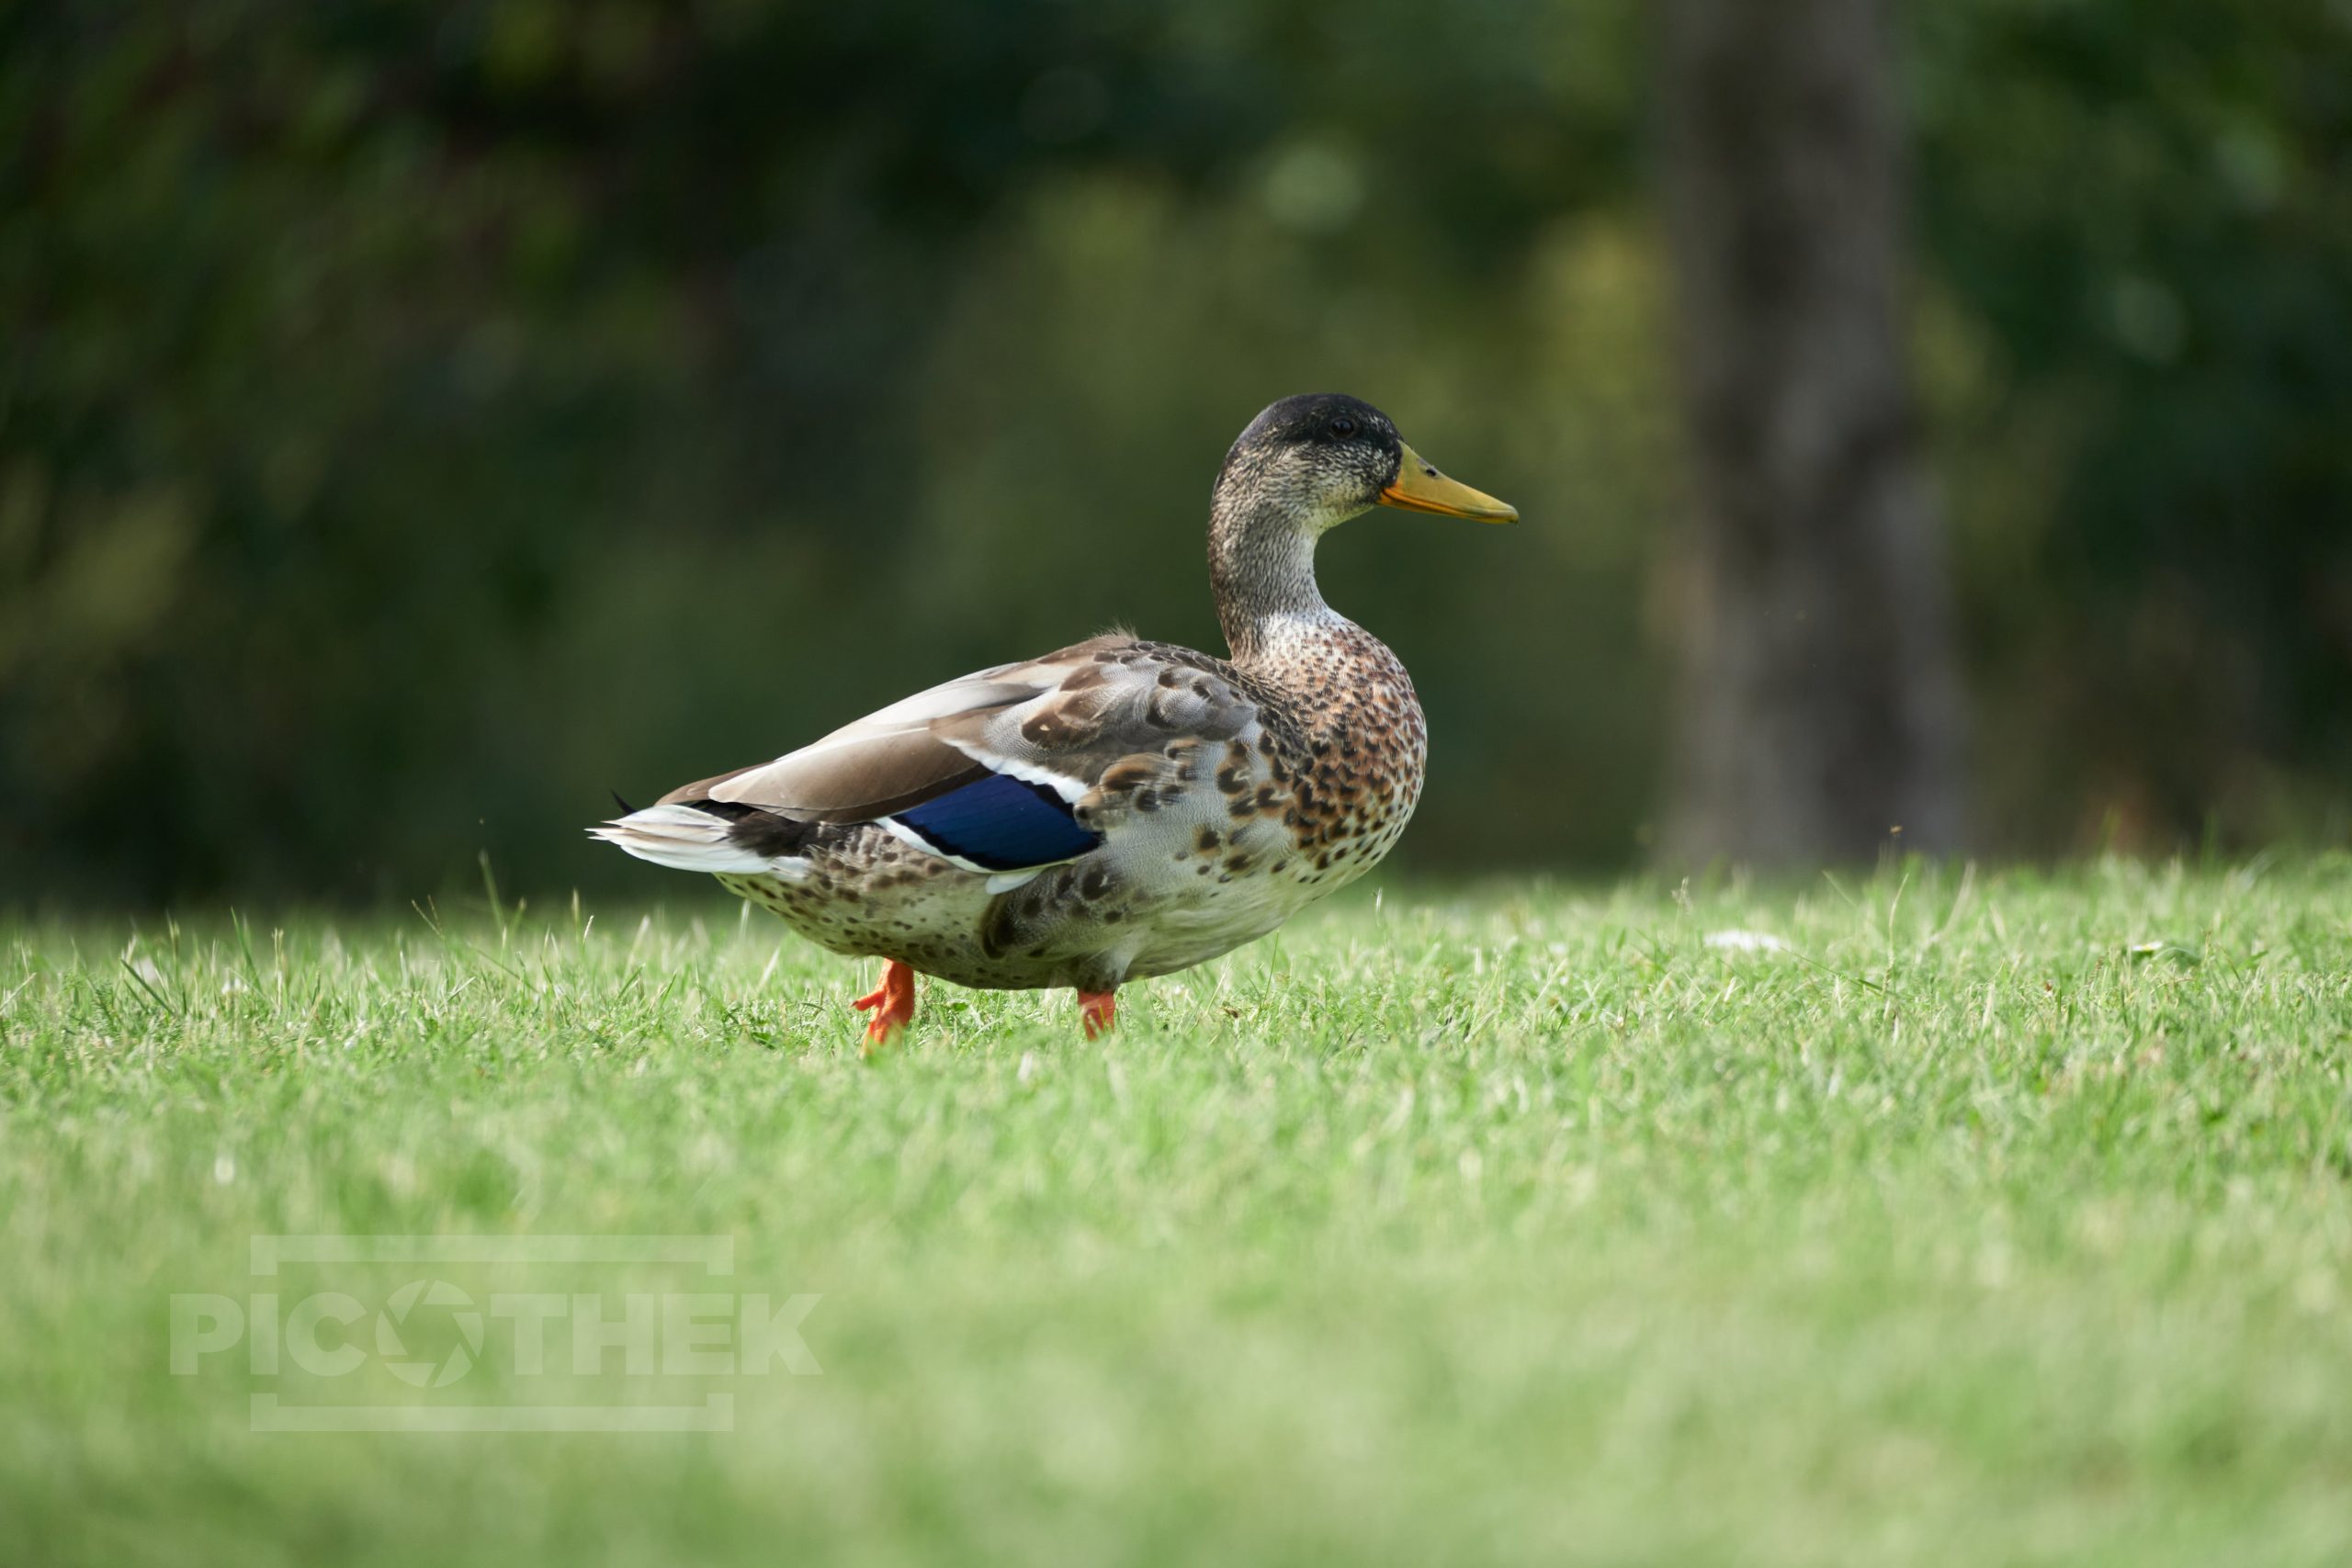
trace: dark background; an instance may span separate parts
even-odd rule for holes
[[[1398,863],[1419,873],[1625,867],[1671,849],[1679,657],[1706,605],[1681,590],[1694,465],[1679,395],[1670,137],[1659,134],[1673,62],[1644,5],[1278,0],[372,5],[23,5],[0,15],[0,903],[413,897],[492,859],[521,889],[652,888],[649,873],[577,833],[609,803],[779,752],[922,683],[1124,624],[1217,649],[1201,555],[1207,486],[1231,436],[1277,395],[1341,389],[1378,403],[1433,461],[1522,509],[1515,532],[1375,513],[1326,543],[1326,595],[1401,651],[1431,714],[1433,773]],[[1960,849],[1998,856],[2346,841],[2352,720],[2352,8],[2335,0],[1953,0],[1895,11],[1883,69],[1900,152],[1901,343],[1934,495],[1963,698]]]

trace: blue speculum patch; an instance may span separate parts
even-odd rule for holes
[[[1069,860],[1098,845],[1102,837],[1077,825],[1069,806],[1053,790],[1001,774],[993,774],[894,816],[892,819],[909,828],[938,850],[990,871],[1013,871]]]

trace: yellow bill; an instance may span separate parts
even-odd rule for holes
[[[1517,509],[1491,496],[1446,477],[1408,446],[1403,446],[1397,477],[1378,494],[1378,503],[1397,509],[1464,518],[1491,524],[1507,524],[1518,521]]]

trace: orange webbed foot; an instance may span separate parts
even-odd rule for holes
[[[1080,1007],[1080,1016],[1085,1037],[1091,1042],[1115,1027],[1115,991],[1091,992],[1080,990],[1077,992]]]
[[[912,1020],[915,1001],[914,972],[902,962],[888,960],[881,982],[874,991],[853,1003],[856,1010],[875,1012],[866,1028],[866,1050],[887,1043],[891,1034]]]

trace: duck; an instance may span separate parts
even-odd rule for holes
[[[1326,533],[1377,507],[1488,524],[1516,523],[1516,508],[1444,475],[1403,441],[1389,416],[1357,398],[1332,393],[1285,397],[1264,409],[1230,446],[1210,493],[1208,579],[1227,653],[1223,657],[1113,630],[1036,658],[987,668],[914,694],[775,759],[701,779],[587,829],[595,838],[661,867],[706,874],[825,950],[885,964],[876,988],[857,999],[869,1053],[912,1021],[918,974],[968,988],[1072,990],[1088,1040],[1114,1026],[1121,987],[1198,965],[1258,939],[1379,865],[1406,829],[1422,792],[1429,740],[1424,714],[1404,664],[1385,644],[1326,604],[1316,581],[1315,552]]]

